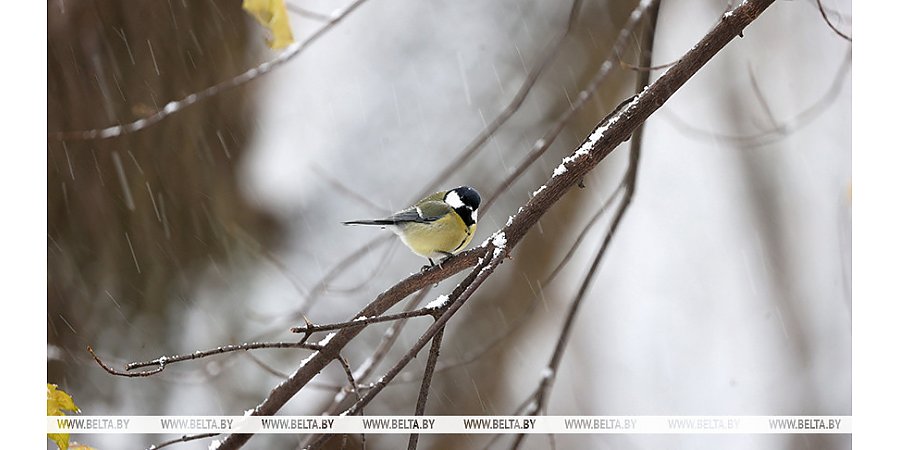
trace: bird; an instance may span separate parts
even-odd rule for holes
[[[444,257],[445,259],[462,251],[471,241],[477,228],[478,208],[481,202],[480,194],[474,188],[467,186],[460,186],[449,190],[437,192],[420,200],[413,205],[388,217],[380,219],[369,219],[345,221],[343,225],[368,225],[386,228],[398,235],[403,243],[415,254],[427,258],[431,266],[435,265],[432,258]]]

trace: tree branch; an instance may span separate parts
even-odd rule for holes
[[[97,356],[92,347],[88,346],[87,349],[97,363],[110,374],[127,377],[142,377],[154,375],[164,370],[169,364],[191,360],[204,358],[215,355],[239,351],[247,351],[259,349],[294,349],[298,348],[318,351],[323,346],[316,344],[309,344],[302,342],[252,342],[248,343],[223,346],[208,350],[179,355],[163,356],[149,361],[133,362],[126,365],[126,371],[119,371],[106,364]],[[151,366],[157,366],[156,368],[139,372],[130,372],[137,369]]]
[[[440,352],[445,327],[441,327],[432,339],[432,344],[426,364],[418,397],[414,416],[420,416],[424,415],[425,408],[432,379]],[[415,450],[417,446],[419,435],[417,432],[410,435],[408,446],[408,450]]]
[[[316,41],[326,34],[367,0],[356,0],[338,13],[333,15],[331,19],[304,41],[292,44],[274,59],[261,64],[227,80],[168,103],[160,110],[152,114],[124,124],[95,129],[75,131],[58,131],[48,133],[48,138],[58,140],[81,140],[104,139],[112,138],[142,130],[158,123],[169,116],[209,98],[243,85],[260,77],[285,64],[300,54]]]
[[[429,307],[425,308],[393,314],[374,317],[370,317],[360,316],[351,321],[320,325],[310,324],[304,326],[296,327],[289,329],[293,333],[300,333],[309,334],[317,332],[337,330],[354,326],[393,321],[428,315],[434,315],[437,308]]]
[[[202,439],[218,436],[220,433],[202,433],[204,434],[188,435],[184,435],[179,438],[174,439],[155,444],[148,448],[147,450],[155,450],[166,447],[181,443]]]
[[[746,147],[756,147],[769,144],[778,140],[810,123],[823,112],[836,100],[850,72],[851,66],[852,53],[848,50],[844,62],[838,68],[827,91],[816,101],[791,118],[781,121],[773,127],[757,133],[747,135],[729,134],[699,128],[676,114],[670,109],[663,111],[663,117],[673,123],[682,132],[720,141],[727,141],[735,145]]]
[[[831,21],[827,15],[821,0],[816,0],[817,6],[820,13],[822,17],[828,26],[839,36],[849,42],[853,42],[852,41],[851,37],[844,33],[839,30]]]

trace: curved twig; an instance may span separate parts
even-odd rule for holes
[[[169,116],[181,111],[188,107],[224,92],[243,85],[260,77],[283,65],[298,56],[312,44],[327,33],[367,0],[356,0],[340,12],[336,14],[324,25],[304,41],[292,44],[274,59],[260,64],[255,67],[229,79],[179,99],[168,102],[161,110],[149,115],[124,124],[95,129],[72,131],[60,131],[48,133],[48,138],[59,140],[80,140],[107,139],[139,131],[156,124]]]
[[[155,450],[177,444],[202,439],[218,436],[221,433],[203,433],[205,434],[188,435],[184,435],[178,438],[152,445],[146,450]]]
[[[836,99],[850,71],[852,54],[849,50],[844,61],[838,69],[828,90],[815,102],[790,119],[782,121],[772,128],[751,135],[742,135],[721,133],[700,128],[683,119],[670,109],[662,110],[662,117],[672,122],[679,131],[717,140],[727,141],[740,146],[751,148],[769,144],[783,138],[787,134],[797,130],[810,123],[825,110],[828,105]]]
[[[144,377],[154,375],[163,371],[169,364],[208,357],[210,356],[238,351],[246,351],[260,349],[276,349],[297,348],[318,351],[323,346],[316,344],[309,344],[302,342],[253,342],[241,344],[223,346],[208,350],[179,355],[163,356],[152,360],[128,363],[124,372],[117,370],[107,365],[97,356],[92,347],[88,346],[87,349],[97,363],[110,374],[127,377]],[[154,369],[137,372],[131,371],[148,366],[158,366]]]
[[[816,0],[819,12],[826,23],[837,35],[851,43],[853,39],[848,35],[842,32],[832,23],[825,10],[821,0]]]
[[[300,333],[309,334],[317,332],[338,330],[350,327],[365,326],[371,324],[398,320],[427,315],[434,315],[438,309],[434,307],[426,307],[426,308],[398,313],[394,314],[371,317],[360,316],[350,321],[321,325],[309,324],[305,326],[294,327],[289,330],[293,333]]]
[[[445,327],[441,327],[432,339],[432,344],[426,364],[418,396],[414,416],[423,416],[429,392],[432,379],[440,352]],[[417,446],[419,435],[418,433],[411,433],[408,444],[408,450],[415,450]]]

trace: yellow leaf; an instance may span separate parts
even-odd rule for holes
[[[69,450],[69,436],[68,432],[63,434],[48,434],[48,438],[54,442],[55,442],[59,450]]]
[[[71,396],[64,391],[58,389],[57,385],[47,383],[47,416],[54,416],[65,415],[64,411],[73,412],[80,412],[80,410],[75,404]]]
[[[47,386],[47,416],[63,416],[67,412],[80,412],[80,409],[76,406],[72,397],[63,390],[59,390],[57,385],[48,383]],[[69,433],[53,434],[48,434],[48,438],[57,444],[57,447],[61,450],[69,450]]]
[[[279,49],[287,46],[293,43],[293,39],[288,16],[284,0],[244,0],[242,5],[243,9],[256,19],[261,25],[268,29],[272,37],[267,43],[270,48]]]

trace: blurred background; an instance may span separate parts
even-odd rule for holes
[[[572,3],[529,0],[482,2],[367,0],[295,58],[267,75],[198,103],[146,129],[105,140],[48,140],[48,380],[71,394],[86,415],[236,415],[255,406],[310,353],[298,350],[265,350],[180,363],[149,379],[107,375],[84,350],[89,344],[111,366],[247,341],[297,339],[286,330],[306,317],[317,323],[347,320],[377,295],[425,263],[379,228],[341,227],[341,220],[378,217],[403,208],[430,191],[471,184],[493,205],[481,213],[475,246],[504,224],[614,106],[634,93],[636,72],[620,64],[566,125],[549,150],[501,195],[493,195],[597,72],[637,1],[585,0],[578,8],[572,32],[566,33]],[[647,120],[635,196],[582,306],[546,409],[549,415],[850,415],[851,45],[826,26],[815,0],[778,1]],[[48,2],[48,131],[86,130],[130,122],[277,56],[265,46],[266,32],[242,10],[240,1],[137,2]],[[626,143],[553,207],[448,327],[426,414],[511,414],[535,389],[559,335],[564,315],[608,229],[609,213],[589,230],[557,278],[548,277],[619,183],[628,159]],[[555,436],[555,448],[850,448],[850,436],[767,435]],[[703,36],[729,6],[726,0],[661,1],[652,64],[673,62]],[[369,415],[413,414],[424,358],[420,358],[365,411]],[[320,414],[346,379],[339,365],[332,365],[281,410],[284,415]],[[345,6],[329,1],[287,0],[295,40],[304,41]],[[507,108],[549,54],[551,58],[515,114],[465,164],[454,164],[465,147]],[[419,448],[458,449],[510,446],[510,436],[422,436]],[[145,448],[170,436],[84,435],[76,439],[97,448]],[[369,380],[376,379],[414,342],[430,320],[411,320]],[[343,354],[356,367],[374,351],[389,325],[370,326]],[[847,34],[852,30],[849,0],[823,1],[832,22]],[[246,448],[296,448],[304,437],[259,435]],[[368,449],[405,446],[407,436],[367,436]],[[639,29],[617,57],[638,65]],[[460,275],[431,288],[423,302],[452,291]],[[541,449],[551,445],[546,436],[530,436],[523,447]],[[207,439],[178,446],[205,450]]]

